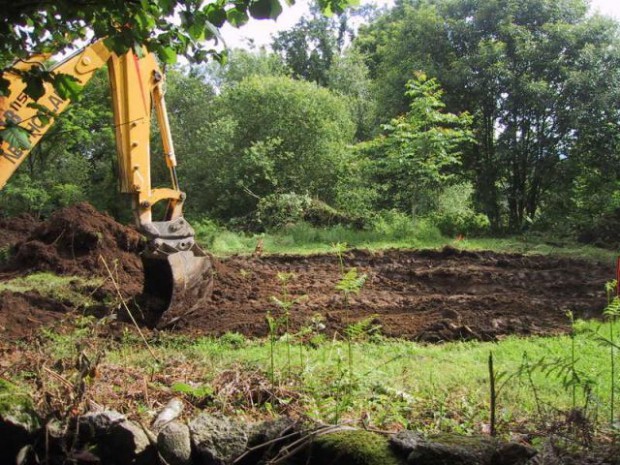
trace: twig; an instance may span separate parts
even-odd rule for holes
[[[67,380],[63,377],[57,373],[50,369],[45,366],[42,366],[42,369],[54,377],[73,390],[75,388],[74,384]]]
[[[150,346],[139,326],[128,306],[125,301],[121,293],[117,282],[114,278],[110,269],[106,261],[101,254],[99,257],[101,261],[102,261],[107,271],[122,304],[125,309],[130,317],[140,336],[152,357],[158,364],[160,361]]]
[[[266,463],[272,465],[276,465],[285,461],[307,446],[311,439],[322,435],[345,430],[355,430],[355,428],[343,425],[332,425],[330,426],[322,427],[309,433],[305,436],[295,441],[289,445],[281,449],[280,453],[272,460]]]

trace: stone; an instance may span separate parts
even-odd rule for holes
[[[160,454],[168,465],[187,465],[191,464],[191,439],[189,427],[182,423],[175,421],[171,421],[164,426],[160,431],[157,437],[157,446]]]
[[[81,442],[97,445],[97,453],[103,464],[128,465],[135,465],[155,463],[156,455],[156,450],[149,436],[142,427],[130,421],[123,415],[114,411],[104,411],[85,414],[78,419]]]
[[[390,439],[391,446],[399,455],[406,458],[408,464],[415,465],[522,465],[537,453],[534,449],[514,442],[503,442],[487,436],[464,436],[453,434],[446,434],[434,435],[426,438],[419,433],[411,431],[401,431]]]
[[[40,425],[39,419],[27,406],[19,404],[13,405],[4,405],[0,414],[0,463],[16,463],[16,459],[19,453],[31,444]]]
[[[173,398],[168,402],[164,408],[158,415],[154,421],[152,426],[155,431],[159,431],[161,429],[167,424],[174,420],[180,416],[183,410],[184,406],[182,400],[178,398]]]
[[[248,434],[249,426],[225,417],[211,415],[206,413],[202,413],[190,422],[189,426],[192,444],[196,454],[196,465],[224,465],[232,462],[238,457],[242,455],[246,449],[248,442]]]

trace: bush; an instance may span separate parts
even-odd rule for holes
[[[372,227],[374,231],[386,237],[397,239],[402,239],[414,236],[415,234],[415,227],[414,220],[409,216],[396,210],[388,210],[380,213],[374,221]]]
[[[203,218],[196,222],[192,222],[192,225],[195,231],[197,241],[204,246],[208,248],[211,248],[217,236],[221,231],[219,226],[212,220],[208,218]]]
[[[307,195],[301,195],[293,193],[286,194],[272,194],[261,199],[257,207],[256,218],[257,223],[266,229],[281,229],[301,222],[305,222],[317,227],[325,227],[337,224],[362,228],[364,220],[342,213],[321,200],[314,199]]]
[[[477,213],[473,208],[471,199],[473,192],[473,186],[469,183],[462,183],[445,188],[442,193],[438,196],[438,208],[432,218],[433,223],[438,227],[442,234],[449,236],[464,235],[479,235],[489,230],[490,222],[487,216],[481,213]]]
[[[285,194],[272,194],[261,198],[258,204],[256,215],[258,223],[267,229],[278,229],[290,224],[295,224],[303,220],[306,211],[310,206],[313,200],[307,195],[300,195],[293,193],[287,193]]]

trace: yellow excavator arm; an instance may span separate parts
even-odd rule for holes
[[[197,288],[207,276],[211,266],[210,261],[194,241],[194,231],[183,217],[182,209],[185,195],[180,189],[176,172],[176,161],[164,97],[164,77],[155,57],[144,49],[137,54],[132,50],[121,56],[110,51],[102,40],[80,50],[52,67],[51,73],[73,76],[82,87],[90,80],[96,71],[107,65],[111,89],[121,192],[130,195],[138,229],[148,237],[148,246],[142,256],[145,274],[144,301],[154,313],[160,313],[189,299],[189,294],[205,294]],[[50,56],[38,55],[14,64],[12,73],[5,73],[10,82],[8,97],[0,97],[0,128],[9,124],[17,124],[29,133],[30,149],[17,147],[4,140],[0,147],[0,190],[3,186],[53,124],[54,118],[42,116],[42,106],[52,115],[59,115],[69,106],[70,100],[61,98],[51,83],[45,83],[44,94],[36,102],[25,93],[26,84],[20,75],[36,67],[44,67]],[[170,188],[154,188],[151,184],[151,165],[150,142],[151,118],[154,109],[162,138],[163,154],[170,173]],[[160,221],[152,221],[152,206],[161,201],[167,201],[165,217]]]

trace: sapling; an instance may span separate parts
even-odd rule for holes
[[[345,274],[343,254],[346,249],[346,244],[338,243],[333,245],[339,261],[341,278],[335,287],[337,291],[341,292],[344,298],[344,304],[346,312],[346,319],[349,320],[349,306],[351,294],[359,294],[365,283],[367,278],[367,274],[359,274],[356,268],[351,268]],[[353,353],[351,331],[345,331],[348,351],[349,381],[349,390],[353,383]]]

